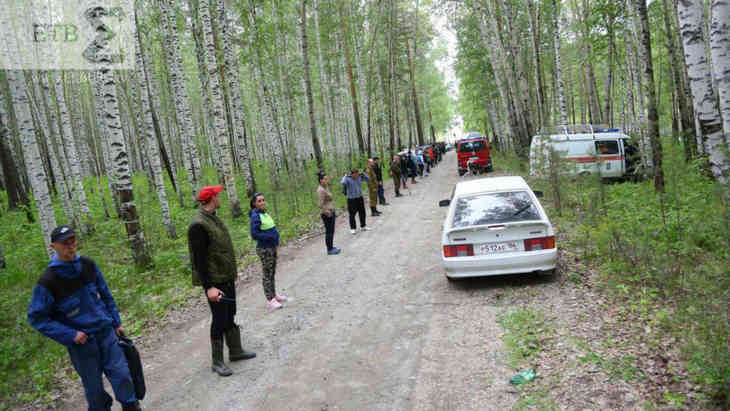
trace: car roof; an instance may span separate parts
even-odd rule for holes
[[[461,182],[457,183],[454,193],[454,196],[461,195],[466,195],[486,192],[514,190],[531,190],[525,180],[520,176],[504,176],[502,177],[489,177]]]

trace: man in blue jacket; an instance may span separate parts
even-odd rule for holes
[[[102,378],[102,372],[106,375],[123,410],[140,410],[139,403],[135,396],[134,387],[126,359],[118,341],[118,336],[123,330],[115,301],[98,267],[91,259],[77,255],[77,240],[73,229],[67,226],[59,226],[52,231],[50,238],[52,247],[55,252],[47,268],[34,289],[27,316],[30,325],[46,336],[67,347],[72,362],[82,381],[89,410],[111,410],[112,399],[104,389]]]

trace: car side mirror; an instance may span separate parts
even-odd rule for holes
[[[439,201],[439,207],[446,207],[450,205],[450,200],[448,199],[443,200]]]
[[[544,196],[543,192],[539,190],[533,190],[533,194],[534,193],[536,197],[541,198]]]

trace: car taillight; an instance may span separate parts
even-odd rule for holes
[[[530,251],[555,248],[555,236],[548,236],[550,237],[533,238],[524,240],[524,245],[525,251]]]
[[[451,257],[455,257],[474,256],[473,244],[463,244],[461,245],[447,245],[443,246],[444,256],[448,258]]]

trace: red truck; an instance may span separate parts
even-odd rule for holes
[[[493,170],[488,139],[484,137],[480,136],[470,138],[464,139],[458,141],[456,146],[457,148],[458,162],[457,166],[459,175],[464,175],[470,168],[470,163],[472,169],[476,172],[488,172]]]

